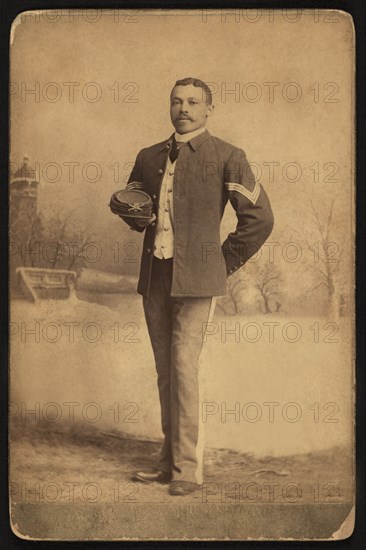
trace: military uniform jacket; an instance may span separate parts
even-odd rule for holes
[[[226,295],[226,278],[242,267],[259,249],[271,233],[273,225],[273,215],[267,195],[262,186],[256,181],[244,151],[212,135],[206,131],[193,138],[181,150],[175,165],[175,171],[173,181],[174,239],[173,275],[171,297],[201,297]],[[153,201],[153,212],[158,216],[159,194],[165,169],[174,134],[169,139],[139,151],[126,188],[139,188],[148,193]],[[145,231],[137,293],[147,296],[149,292],[156,228],[156,222],[144,229],[138,226],[132,218],[122,218],[132,229],[141,232]],[[220,239],[220,223],[228,200],[236,211],[237,225],[235,232],[230,233],[222,245]]]

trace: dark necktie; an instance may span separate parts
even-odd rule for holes
[[[171,150],[170,148],[169,156],[170,160],[172,163],[175,162],[179,155],[179,151],[183,143],[179,143],[179,145],[177,145],[175,138],[173,138],[172,143]]]

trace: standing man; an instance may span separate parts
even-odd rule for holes
[[[273,225],[273,216],[268,198],[263,188],[255,179],[244,151],[212,135],[205,129],[207,118],[213,114],[212,94],[208,86],[199,79],[187,78],[176,82],[170,94],[170,117],[176,132],[168,139],[139,152],[126,189],[140,189],[148,193],[153,201],[153,214],[149,220],[122,218],[134,231],[145,231],[138,289],[143,298],[144,311],[156,364],[164,441],[159,461],[154,470],[137,472],[134,477],[139,481],[169,483],[169,492],[173,495],[185,495],[197,489],[202,483],[203,449],[200,426],[198,371],[198,361],[202,347],[205,328],[213,313],[215,297],[226,295],[226,278],[242,267],[259,249],[271,233]],[[229,235],[221,246],[220,238],[220,222],[228,200],[237,214],[237,230]]]

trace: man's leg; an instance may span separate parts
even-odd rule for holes
[[[160,260],[154,257],[153,262],[150,291],[148,298],[143,297],[143,303],[146,321],[149,333],[155,361],[158,377],[158,386],[161,409],[162,429],[164,436],[163,446],[157,468],[170,473],[172,468],[171,446],[170,389],[171,334],[172,329],[170,295],[172,267],[172,260]]]
[[[207,323],[211,320],[215,304],[215,298],[172,298],[172,326],[170,391],[171,405],[171,429],[173,464],[172,481],[186,481],[198,484],[202,484],[202,466],[203,458],[202,425],[199,407],[199,383],[198,379],[199,357],[202,349],[204,332]]]

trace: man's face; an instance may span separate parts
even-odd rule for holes
[[[196,130],[205,126],[207,118],[213,110],[213,106],[207,103],[205,91],[201,87],[197,87],[192,85],[177,85],[172,91],[170,99],[170,114],[172,123],[178,133],[183,134]]]

